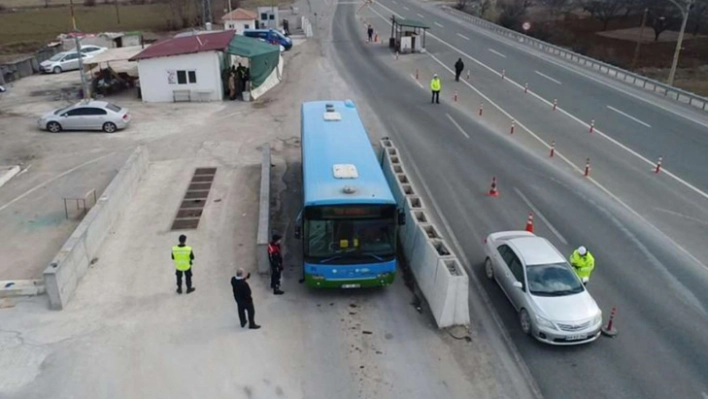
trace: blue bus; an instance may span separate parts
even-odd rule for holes
[[[276,30],[272,29],[247,29],[243,31],[243,36],[261,39],[271,44],[284,46],[285,50],[290,50],[293,44],[291,39],[280,32]]]
[[[301,109],[301,129],[303,196],[303,207],[297,222],[295,236],[303,240],[304,278],[307,286],[327,288],[352,288],[386,286],[393,283],[397,267],[397,227],[405,223],[404,214],[397,206],[353,101],[316,101],[303,103]]]

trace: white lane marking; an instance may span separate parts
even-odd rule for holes
[[[466,138],[469,139],[470,137],[458,123],[452,118],[450,114],[446,114],[446,115],[448,118]]]
[[[592,177],[586,178],[606,194],[658,233],[666,238],[669,243],[677,248],[698,265],[708,269],[708,265],[705,264],[657,227],[650,222],[627,204]],[[499,111],[510,119],[515,120],[520,128],[526,131],[535,139],[548,149],[550,149],[550,145],[518,120],[502,108],[469,82],[462,80],[462,82],[473,90]],[[431,32],[427,34],[432,37],[487,69],[498,76],[501,76],[501,74],[455,47],[432,34]],[[596,129],[595,132],[634,155],[654,166],[654,163]],[[686,182],[662,168],[665,174],[672,177],[708,199],[708,195]],[[573,163],[566,157],[556,150],[555,154],[573,169],[579,173],[584,174],[584,169],[581,169]],[[454,71],[436,57],[430,53],[425,52],[453,75]],[[588,124],[559,108],[557,109],[585,126],[589,128]],[[551,103],[529,90],[528,92],[546,104],[551,105]],[[371,10],[390,25],[391,23],[388,19],[372,8]],[[520,88],[523,87],[509,78],[506,79]],[[394,12],[387,7],[379,3],[379,5],[391,12]]]
[[[634,121],[647,127],[651,128],[651,125],[648,124],[632,116],[609,105],[607,105],[607,108]]]
[[[421,89],[424,89],[424,87],[420,82],[412,73],[411,75],[410,75],[412,79],[416,82]]]
[[[422,15],[423,14],[418,13],[416,15],[422,19],[426,18]]]
[[[555,83],[559,85],[561,85],[563,84],[559,81],[553,78],[538,71],[535,71],[535,73]]]
[[[564,245],[568,245],[567,241],[560,233],[545,217],[538,208],[536,208],[533,204],[518,188],[514,187],[515,191],[533,212],[537,216],[548,226],[551,231]]]
[[[666,213],[686,219],[708,226],[708,221],[701,220],[697,218],[696,218],[673,211],[666,209],[655,207],[654,208],[655,210]]]
[[[505,58],[507,57],[503,54],[497,51],[490,48],[488,50],[493,53],[503,58]]]
[[[472,40],[471,39],[459,33],[457,33],[458,36],[464,39],[470,41],[468,40]]]
[[[409,10],[409,8],[405,6],[403,6],[403,9],[407,11]]]
[[[22,194],[16,197],[0,207],[0,212],[6,209],[13,204],[18,201],[29,195],[39,189],[54,181],[67,175],[79,169],[106,158],[110,156],[115,154],[117,152],[111,152],[111,153],[95,158],[65,171],[37,185],[26,191]]]
[[[444,27],[443,25],[437,22],[434,22],[434,24],[442,28]]]

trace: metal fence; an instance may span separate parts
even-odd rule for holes
[[[444,5],[443,10],[471,23],[518,42],[580,65],[607,75],[636,87],[660,94],[684,104],[688,104],[704,111],[708,110],[708,98],[697,95],[692,93],[625,70],[617,67],[576,53],[561,47],[550,44],[523,34],[500,26],[496,24]]]

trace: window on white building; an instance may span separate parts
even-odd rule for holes
[[[196,71],[190,71],[178,70],[177,73],[177,83],[180,84],[192,84],[197,83],[196,75]]]

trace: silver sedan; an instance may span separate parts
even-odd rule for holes
[[[120,107],[114,104],[102,101],[83,101],[76,104],[47,113],[38,120],[38,127],[49,131],[55,133],[65,130],[101,130],[107,133],[112,133],[116,131],[127,127],[131,119],[128,109]]]
[[[496,281],[517,311],[522,331],[543,342],[556,345],[571,345],[592,342],[600,336],[602,323],[602,312],[564,257],[549,241],[526,231],[509,231],[490,234],[485,241],[485,273],[488,278]]]

